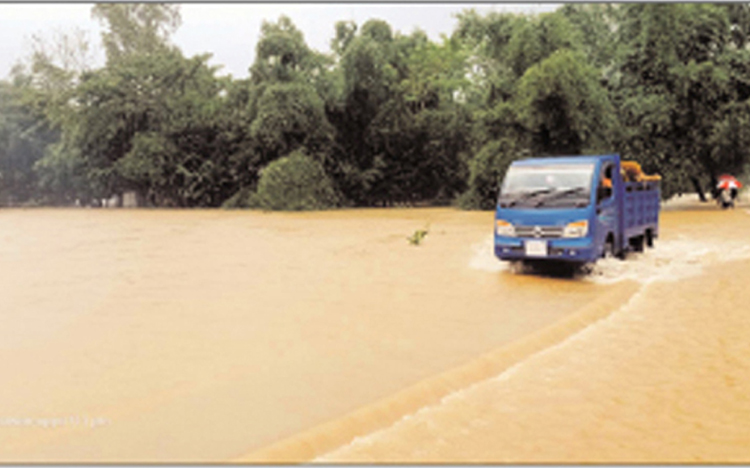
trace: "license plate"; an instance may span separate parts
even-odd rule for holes
[[[525,252],[527,256],[531,256],[540,257],[547,256],[547,241],[531,240],[525,242]]]

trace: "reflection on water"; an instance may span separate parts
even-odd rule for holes
[[[655,249],[623,262],[616,260],[599,263],[588,281],[609,283],[629,278],[642,282],[641,291],[603,320],[494,377],[457,393],[402,419],[390,427],[355,440],[316,461],[465,462],[650,462],[750,462],[750,315],[746,305],[750,299],[750,263],[747,259],[750,219],[743,212],[666,212],[662,219],[662,238]]]

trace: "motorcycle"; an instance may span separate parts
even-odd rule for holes
[[[734,208],[735,204],[735,200],[737,196],[737,188],[722,188],[719,194],[718,202],[722,209]]]

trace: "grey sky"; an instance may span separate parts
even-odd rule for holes
[[[434,40],[439,39],[441,33],[450,34],[456,25],[455,14],[465,9],[476,8],[479,12],[504,11],[535,13],[555,10],[560,4],[540,3],[509,4],[471,3],[407,4],[400,3],[378,4],[309,3],[305,4],[215,3],[192,3],[181,5],[182,25],[172,38],[187,56],[208,52],[214,54],[210,64],[223,66],[219,74],[231,74],[237,78],[246,77],[248,68],[254,58],[255,47],[263,20],[274,21],[282,14],[289,16],[297,27],[302,31],[309,46],[321,52],[328,52],[336,20],[352,20],[360,25],[372,17],[386,20],[394,30],[407,34],[418,28],[422,29]],[[104,62],[100,44],[101,27],[90,15],[92,4],[7,4],[0,4],[0,78],[6,77],[15,62],[30,53],[29,39],[33,33],[51,38],[55,30],[66,32],[76,27],[87,31],[89,38],[96,47],[97,66]]]

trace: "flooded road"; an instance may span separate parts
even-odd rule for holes
[[[750,462],[750,306],[750,212],[746,208],[723,212],[696,205],[688,210],[662,212],[662,238],[655,249],[626,262],[611,261],[600,264],[588,280],[608,284],[628,277],[642,284],[637,293],[609,316],[561,342],[523,360],[509,370],[447,396],[442,401],[409,414],[391,426],[360,438],[315,460],[322,462],[374,462],[587,463],[639,463]]]
[[[354,210],[308,214],[270,214],[244,211],[74,210],[0,210],[0,441],[0,461],[201,462],[229,460],[343,416],[546,327],[618,287],[583,281],[526,276],[483,269],[482,265],[497,265],[482,248],[492,227],[492,214],[441,209],[395,210]],[[405,238],[429,225],[429,233],[421,246],[411,246]],[[396,412],[379,421],[384,424],[404,414]]]
[[[585,277],[568,279],[514,273],[491,256],[492,213],[446,209],[360,210],[298,214],[221,211],[115,210],[6,210],[0,211],[0,461],[211,462],[231,460],[404,461],[639,461],[750,460],[750,315],[742,312],[750,299],[749,214],[746,207],[729,212],[690,207],[664,212],[657,248],[627,262],[605,262]],[[411,246],[405,238],[429,225],[429,233],[420,247]]]

